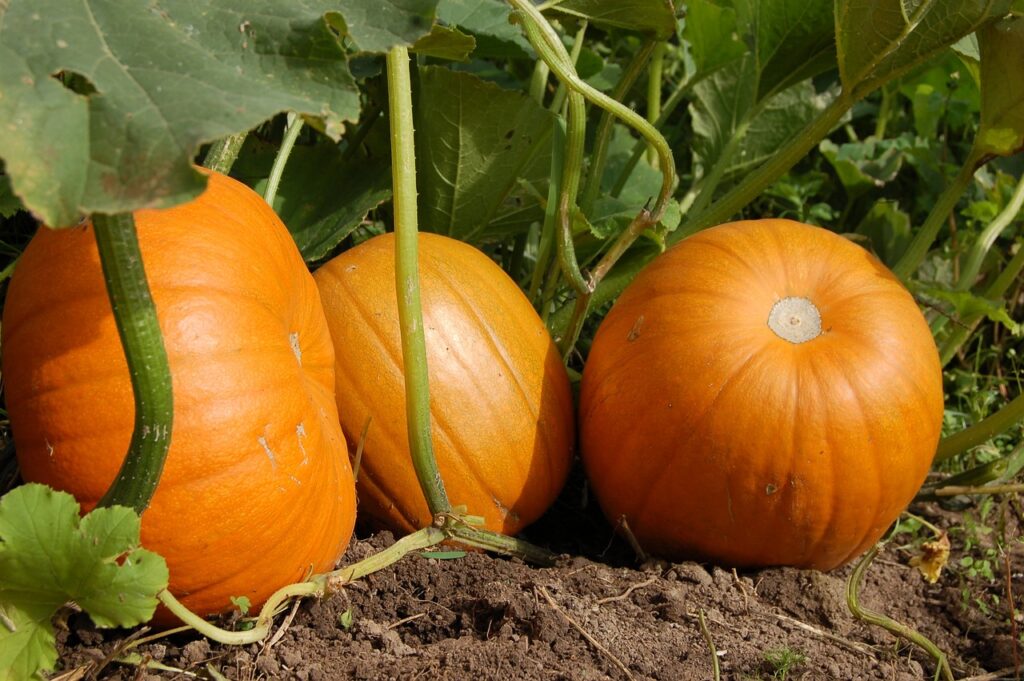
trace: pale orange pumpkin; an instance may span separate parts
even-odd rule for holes
[[[167,210],[135,213],[138,238],[167,351],[173,384],[174,416],[170,448],[158,489],[142,520],[142,544],[167,558],[171,591],[194,612],[208,614],[231,608],[230,596],[247,596],[255,607],[277,588],[334,565],[349,541],[354,522],[354,484],[334,400],[334,356],[317,289],[286,228],[258,194],[224,175],[210,174],[208,189],[195,201]],[[106,291],[91,225],[55,231],[42,227],[26,249],[11,282],[3,316],[3,375],[19,464],[26,480],[42,482],[73,494],[88,511],[104,494],[122,463],[133,429],[134,402],[129,377]]]
[[[489,258],[468,244],[432,233],[419,235],[419,270],[431,400],[432,433],[436,458],[451,504],[467,506],[469,513],[485,518],[486,528],[512,535],[540,516],[556,498],[567,476],[574,442],[573,408],[567,373],[542,321],[514,282]],[[366,423],[370,422],[358,476],[359,515],[401,533],[429,525],[433,521],[413,469],[408,445],[402,356],[395,279],[395,237],[390,233],[373,238],[333,259],[315,273],[336,350],[336,391],[343,430],[353,444],[357,442]]]
[[[595,495],[613,524],[623,518],[643,548],[667,557],[704,559],[736,566],[788,565],[828,569],[849,561],[877,541],[921,487],[935,453],[943,415],[942,375],[930,330],[911,295],[879,261],[861,247],[827,230],[784,220],[758,220],[723,225],[693,235],[654,260],[623,293],[598,330],[583,373],[579,413],[582,458]]]

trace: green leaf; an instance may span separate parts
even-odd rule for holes
[[[398,45],[410,45],[431,31],[438,0],[347,0],[343,3],[322,2],[317,0],[316,5],[325,13],[329,13],[328,19],[334,27],[347,34],[361,51],[383,53]],[[271,7],[289,3],[270,2]],[[304,0],[309,5],[311,0]]]
[[[74,225],[82,213],[118,213],[146,207],[166,207],[191,199],[204,189],[205,180],[190,164],[201,143],[251,128],[282,110],[294,110],[314,119],[330,136],[340,136],[345,121],[358,117],[359,97],[341,48],[322,17],[336,5],[328,0],[224,0],[213,5],[201,0],[154,0],[148,3],[124,3],[117,0],[12,0],[0,16],[0,140],[0,151],[15,191],[33,213],[52,226]],[[62,84],[60,74],[78,93]]]
[[[420,68],[420,91],[415,113],[420,219],[421,228],[470,241],[480,234],[497,211],[527,164],[549,138],[555,116],[522,93],[504,90],[475,76],[438,67]]]
[[[755,61],[755,70],[758,75],[757,100],[762,99],[835,66],[835,23],[832,3],[803,0],[736,0],[737,26],[748,42]]]
[[[6,218],[10,217],[20,210],[24,209],[22,204],[11,188],[9,176],[5,175],[0,175],[0,218]]]
[[[565,0],[553,6],[554,10],[587,19],[596,24],[600,24],[653,34],[660,38],[667,38],[676,32],[676,18],[671,0],[616,0],[612,2],[605,0]]]
[[[52,616],[69,600],[81,606],[99,627],[130,627],[150,620],[157,605],[156,594],[168,585],[168,570],[162,557],[139,546],[139,518],[130,508],[118,507],[96,509],[80,520],[78,504],[71,495],[37,484],[29,484],[16,488],[0,499],[0,608],[4,614],[0,626],[0,674],[13,678],[28,678],[42,670],[51,669],[56,659]]]
[[[839,68],[844,89],[856,98],[929,58],[991,20],[1006,15],[1011,0],[836,0],[837,47]]]
[[[880,189],[896,177],[902,165],[907,141],[902,139],[888,140],[878,140],[872,137],[862,142],[848,143],[839,146],[827,139],[820,143],[819,149],[835,170],[850,198],[854,199],[869,191]]]
[[[982,316],[993,322],[1004,325],[1012,334],[1020,336],[1022,332],[1022,325],[1009,315],[1006,308],[1005,301],[987,299],[965,291],[952,291],[943,289],[922,287],[921,292],[926,295],[949,303],[953,306],[956,316],[960,318],[971,318]]]
[[[722,6],[713,0],[690,0],[687,4],[686,22],[682,34],[684,39],[689,43],[697,74],[709,73],[738,58],[747,52],[747,47],[738,34],[736,12],[731,6]]]
[[[911,241],[912,235],[910,216],[899,208],[895,201],[881,200],[874,203],[869,211],[857,226],[856,233],[866,238],[872,251],[890,267],[897,261]]]
[[[288,228],[305,260],[310,262],[322,259],[361,224],[367,213],[391,197],[390,157],[380,156],[368,158],[357,155],[346,159],[335,144],[322,143],[314,145],[294,147],[283,175],[272,206]],[[259,193],[265,191],[268,173],[277,149],[248,141],[232,174],[249,184]]]
[[[512,7],[504,0],[440,0],[437,11],[438,17],[447,24],[458,27],[474,36],[477,44],[476,55],[483,57],[509,58],[534,56],[533,48],[522,34],[521,29],[508,22]]]
[[[981,52],[981,118],[976,145],[982,153],[1003,156],[1014,154],[1024,146],[1024,80],[1021,76],[1021,70],[1024,65],[1024,18],[1017,17],[1003,21],[989,24],[978,33]]]
[[[825,107],[826,97],[817,94],[809,81],[804,81],[762,102],[755,102],[756,84],[752,58],[748,55],[721,69],[694,87],[695,100],[691,106],[694,136],[693,148],[701,159],[705,174],[718,162],[731,143],[734,147],[722,177],[729,178],[758,165],[780,149]]]
[[[637,163],[618,196],[613,198],[610,193],[623,168],[631,157],[635,139],[624,125],[615,124],[609,148],[608,160],[602,180],[602,186],[605,196],[598,199],[589,218],[594,224],[595,234],[605,237],[617,232],[626,227],[645,205],[653,205],[661,189],[662,174],[647,162]],[[666,231],[674,231],[682,220],[678,201],[670,201],[659,225]],[[610,219],[616,219],[620,228],[610,233],[607,226],[601,224]]]
[[[456,29],[435,24],[431,29],[431,33],[418,39],[410,50],[418,54],[455,61],[466,61],[476,46],[476,39]]]

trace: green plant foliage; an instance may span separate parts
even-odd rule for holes
[[[1020,17],[990,24],[980,31],[982,93],[981,118],[977,146],[983,153],[1003,156],[1014,153],[1024,148],[1024,79],[1015,76],[1024,62],[1024,19]]]
[[[391,197],[390,158],[382,155],[367,157],[357,153],[346,156],[333,144],[326,142],[308,146],[297,146],[292,152],[273,203],[274,208],[291,233],[305,260],[312,262],[323,258],[362,223],[367,213]],[[251,185],[259,194],[264,191],[275,152],[273,147],[252,143],[245,149],[234,169],[234,174]]]
[[[438,18],[448,24],[459,28],[475,37],[477,45],[475,56],[504,58],[515,57],[532,57],[534,52],[520,30],[509,22],[511,8],[505,0],[440,0],[437,10]]]
[[[554,9],[583,18],[598,24],[612,26],[640,32],[650,33],[662,38],[672,35],[676,29],[676,20],[671,0],[617,0],[611,3],[604,0],[564,0],[555,5]]]
[[[325,15],[332,25],[350,38],[358,49],[365,52],[382,53],[397,45],[409,45],[429,32],[439,0],[347,0],[343,3],[303,1]],[[274,8],[282,3],[268,1]]]
[[[982,26],[988,21],[1005,15],[1009,11],[1010,0],[924,0],[910,4],[902,0],[836,0],[836,16],[838,65],[844,89],[851,93],[867,93],[894,76],[904,72]]]
[[[735,9],[709,0],[691,0],[687,5],[686,23],[681,35],[688,43],[695,66],[695,74],[708,74],[745,54],[748,49],[739,36]]]
[[[26,679],[41,671],[52,669],[57,658],[52,616],[70,600],[87,612],[98,627],[130,627],[150,620],[157,605],[156,594],[168,585],[168,570],[162,557],[139,546],[139,518],[132,510],[122,507],[100,508],[79,519],[80,507],[72,496],[37,484],[27,484],[13,490],[0,499],[0,656],[0,679]]]
[[[476,41],[472,36],[464,33],[455,28],[435,24],[429,34],[418,39],[410,49],[417,54],[455,61],[466,61],[475,49]]]
[[[764,99],[797,83],[834,67],[836,63],[834,39],[835,23],[832,2],[807,2],[803,0],[736,0],[737,24],[741,34],[748,44],[753,60],[753,73],[756,79],[755,101]]]
[[[415,121],[416,134],[420,220],[423,229],[470,241],[482,234],[527,164],[549,141],[554,116],[522,93],[504,90],[475,76],[434,67],[420,69],[420,91]]]

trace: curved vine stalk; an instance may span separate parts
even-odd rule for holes
[[[594,291],[601,280],[644,230],[657,224],[663,215],[671,196],[676,177],[675,160],[666,140],[651,124],[638,114],[614,99],[592,88],[577,75],[569,57],[557,34],[538,9],[528,0],[508,0],[516,10],[513,16],[521,24],[528,39],[541,57],[567,88],[578,93],[592,103],[607,111],[640,133],[657,152],[663,179],[662,186],[653,209],[643,208],[623,233],[619,236],[587,278],[585,290],[578,293],[572,316],[565,330],[559,336],[559,348],[564,358],[570,355],[580,332]]]
[[[590,212],[600,190],[608,155],[614,120],[611,110],[605,109],[598,123],[591,160],[591,165],[580,201],[581,208],[586,213]],[[611,97],[616,101],[621,102],[638,79],[659,45],[664,49],[664,42],[649,38],[635,54],[612,92]],[[650,153],[657,159],[657,151],[649,146]],[[656,69],[660,77],[660,65],[657,69],[652,68],[652,75]]]
[[[393,184],[395,209],[396,253],[396,282],[405,383],[409,441],[414,468],[434,520],[435,529],[440,528],[445,537],[468,545],[507,554],[517,555],[534,562],[553,563],[553,554],[521,540],[474,527],[466,519],[453,511],[433,451],[430,423],[429,382],[418,270],[418,224],[413,117],[408,49],[399,45],[387,54],[388,99],[390,112]]]
[[[1024,420],[1024,392],[1005,405],[995,413],[970,427],[943,439],[939,444],[934,460],[938,463],[984,443],[996,435],[1005,431]]]
[[[349,583],[393,564],[412,551],[425,549],[436,545],[448,538],[448,534],[442,530],[434,527],[427,527],[400,539],[389,547],[355,564],[327,573],[310,576],[308,580],[283,587],[270,596],[262,607],[253,627],[243,631],[225,630],[207,621],[189,610],[166,589],[157,595],[165,607],[183,622],[211,640],[228,645],[242,645],[262,641],[270,632],[274,617],[289,599],[307,597],[322,597],[339,590]]]
[[[876,544],[857,563],[847,583],[847,604],[854,616],[871,624],[882,627],[890,632],[915,644],[924,650],[935,660],[938,667],[938,673],[947,681],[955,681],[946,656],[933,642],[912,628],[893,619],[865,608],[859,602],[859,589],[865,573],[879,551],[881,544]]]
[[[156,311],[146,277],[132,213],[112,215],[93,215],[94,232],[103,273],[115,320],[126,358],[135,401],[135,421],[129,449],[115,480],[99,502],[100,506],[124,505],[141,514],[148,506],[158,484],[170,444],[173,420],[173,396],[170,370]]]
[[[293,112],[288,112],[287,121],[281,145],[276,155],[269,174],[267,183],[264,193],[264,199],[268,205],[273,205],[285,167],[303,126],[303,119]]]
[[[452,510],[434,455],[431,436],[428,369],[422,315],[418,269],[418,225],[414,135],[408,48],[399,45],[388,52],[386,60],[391,133],[392,165],[396,244],[396,283],[405,384],[408,438],[414,467],[431,514],[436,517]]]

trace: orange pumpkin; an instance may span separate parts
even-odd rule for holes
[[[598,330],[583,374],[580,406],[581,454],[592,488],[612,523],[623,517],[643,548],[671,558],[698,558],[738,566],[786,565],[830,569],[849,561],[877,541],[921,487],[936,449],[944,409],[941,371],[932,335],[914,300],[894,276],[867,251],[830,231],[785,220],[761,220],[725,224],[688,238],[653,261],[623,293]]]
[[[556,498],[567,476],[574,442],[573,409],[567,373],[543,323],[516,284],[488,257],[465,243],[435,234],[419,235],[419,267],[431,400],[432,435],[437,463],[452,504],[468,506],[468,513],[484,517],[488,528],[511,535],[540,516]],[[336,392],[343,431],[354,443],[371,417],[358,476],[359,512],[383,527],[405,532],[433,522],[412,466],[407,435],[403,369],[395,279],[395,235],[380,235],[334,258],[315,273],[336,351]]]
[[[224,175],[210,174],[207,191],[192,203],[161,211],[141,211],[135,214],[139,242],[166,347],[173,382],[174,414],[171,442],[162,479],[142,521],[142,543],[168,559],[171,591],[191,610],[204,615],[231,608],[231,596],[247,596],[256,607],[277,588],[334,565],[349,541],[354,522],[354,483],[334,403],[334,355],[316,287],[285,227],[257,193]],[[105,288],[91,225],[57,231],[41,228],[27,248],[11,281],[3,318],[3,374],[19,463],[25,478],[71,492],[89,510],[106,491],[123,461],[133,429],[134,402],[129,376]]]

